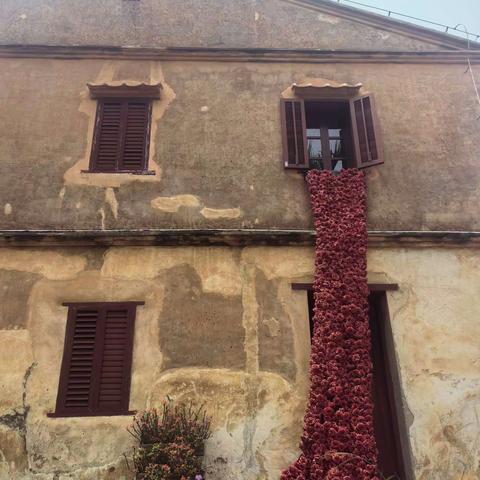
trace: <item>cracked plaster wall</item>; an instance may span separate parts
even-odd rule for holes
[[[0,480],[87,480],[122,479],[130,477],[121,455],[129,452],[133,442],[126,431],[131,417],[47,418],[55,405],[66,320],[65,301],[145,300],[137,314],[130,408],[139,410],[159,405],[166,396],[204,401],[214,420],[214,433],[206,448],[206,466],[211,480],[275,480],[281,469],[296,457],[308,385],[309,326],[305,292],[291,290],[290,283],[313,280],[313,249],[290,247],[249,247],[244,249],[223,247],[118,247],[114,248],[26,249],[0,249],[0,290],[22,293],[4,297],[0,323]],[[480,356],[478,324],[473,320],[480,315],[478,304],[480,255],[476,250],[446,249],[372,249],[369,253],[368,268],[371,281],[398,282],[400,290],[387,293],[417,479],[422,480],[478,479],[478,405],[480,386],[477,373]]]

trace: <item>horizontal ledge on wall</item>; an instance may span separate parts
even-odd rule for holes
[[[470,58],[471,63],[480,63],[480,50],[391,51],[371,50],[372,51],[345,50],[289,49],[259,48],[223,48],[177,47],[163,48],[100,46],[23,45],[0,45],[0,57],[7,58],[45,58],[68,59],[118,59],[141,60],[192,61],[256,62],[267,63],[416,63],[436,64],[441,63],[466,64],[466,58]]]
[[[129,417],[137,415],[137,410],[130,411],[113,413],[99,412],[91,413],[93,412],[76,413],[72,413],[49,412],[45,415],[50,418],[64,418],[87,417],[100,417],[123,416],[129,416]]]
[[[399,289],[399,285],[395,283],[368,283],[368,287],[370,292],[375,292],[396,291]],[[292,290],[297,290],[306,291],[313,290],[313,283],[291,283]]]
[[[37,247],[47,246],[157,246],[246,246],[251,245],[290,246],[312,246],[315,241],[315,232],[311,230],[259,229],[140,229],[136,230],[0,230],[0,247],[16,246]],[[369,246],[376,247],[426,247],[459,246],[480,247],[480,232],[456,231],[368,231]]]
[[[87,306],[88,307],[94,307],[98,306],[107,307],[114,307],[120,305],[130,305],[141,306],[145,305],[145,301],[132,301],[110,302],[85,302],[73,301],[71,302],[63,302],[61,306],[67,306],[67,307],[80,305],[83,307]]]

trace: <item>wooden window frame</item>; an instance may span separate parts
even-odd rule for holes
[[[152,99],[147,98],[129,97],[124,98],[118,97],[104,97],[98,99],[90,160],[89,169],[83,173],[123,174],[150,175],[154,175],[156,172],[148,170],[150,143],[150,139],[152,112]],[[147,105],[147,122],[144,134],[144,154],[142,160],[142,166],[138,169],[124,169],[119,167],[123,160],[127,122],[127,117],[128,105],[132,103],[139,103]],[[115,170],[106,170],[98,167],[98,158],[100,143],[101,128],[103,120],[103,113],[105,104],[111,102],[119,103],[121,106],[121,114],[119,138],[119,143],[117,147],[116,165]]]
[[[398,284],[391,284],[369,283],[369,306],[375,303],[378,318],[376,323],[377,329],[374,334],[378,336],[383,353],[384,366],[390,381],[388,383],[388,402],[391,409],[396,447],[395,451],[397,463],[401,470],[400,475],[401,480],[414,480],[412,455],[406,420],[404,413],[400,379],[390,319],[386,292],[399,290]],[[313,283],[291,283],[292,290],[306,291],[309,310],[313,311],[314,302]],[[310,334],[313,338],[313,320],[309,314]]]
[[[130,415],[136,413],[129,410],[130,391],[133,354],[134,328],[137,306],[144,305],[143,301],[129,301],[127,302],[68,302],[61,305],[68,307],[67,321],[57,397],[55,411],[46,415],[50,417],[72,417]],[[99,394],[102,364],[104,360],[104,333],[106,322],[106,316],[109,310],[123,309],[127,310],[127,332],[126,343],[123,354],[124,360],[122,375],[122,404],[120,409],[101,409],[99,405]],[[66,407],[66,400],[70,375],[70,365],[74,341],[74,331],[76,324],[78,309],[97,309],[97,324],[95,333],[92,372],[89,384],[89,394],[88,407]]]
[[[350,143],[351,131],[346,131],[346,135],[335,138],[340,140],[343,144],[344,152],[346,156],[335,159],[331,152],[330,143],[331,137],[330,137],[328,124],[325,121],[321,123],[319,127],[315,127],[313,128],[320,131],[320,135],[309,135],[306,133],[307,149],[308,151],[308,144],[309,140],[314,139],[320,140],[321,144],[323,158],[322,159],[324,166],[324,170],[333,170],[337,161],[343,161],[343,168],[347,168],[348,164],[354,162],[355,153],[350,147]],[[310,169],[314,167],[311,166],[311,160],[307,151],[307,157]],[[346,130],[352,129],[350,124],[348,129],[344,129]],[[345,105],[348,105],[348,102],[344,101]],[[309,130],[307,125],[306,132]]]
[[[352,159],[352,167],[363,169],[384,163],[383,148],[381,132],[373,94],[367,93],[360,95],[344,97],[334,95],[323,97],[306,95],[301,97],[287,98],[282,98],[280,102],[283,156],[284,168],[297,170],[304,172],[311,169],[308,153],[308,144],[306,128],[305,102],[345,102],[349,110]],[[290,103],[298,102],[301,106],[302,117],[304,153],[303,158],[299,158],[298,147],[295,148],[295,163],[290,157],[287,130],[287,118],[286,105]],[[362,158],[362,152],[360,144],[361,140],[358,133],[360,127],[355,112],[355,105],[357,101],[361,102],[364,122],[363,126],[368,159]],[[367,128],[365,120],[365,114],[363,102],[368,100],[370,107],[370,118],[371,122]],[[373,137],[376,152],[375,158],[372,157],[369,141]],[[333,169],[330,157],[328,154],[324,166],[325,170]],[[296,121],[294,121],[295,139],[295,146],[298,142],[298,135]],[[326,144],[322,139],[322,149],[327,148]]]
[[[125,174],[148,175],[154,175],[156,172],[148,170],[153,101],[161,98],[161,94],[163,87],[162,83],[152,84],[146,84],[128,85],[124,83],[120,85],[113,85],[103,84],[97,85],[91,84],[87,84],[90,93],[90,97],[97,100],[97,105],[92,145],[88,170],[83,170],[82,173]],[[123,161],[123,156],[125,145],[125,135],[127,124],[128,103],[142,103],[147,105],[147,119],[144,143],[144,157],[140,168],[132,169],[126,169],[120,168]],[[100,139],[104,105],[108,102],[121,103],[121,114],[119,140],[115,162],[115,169],[107,170],[98,167],[99,138]]]

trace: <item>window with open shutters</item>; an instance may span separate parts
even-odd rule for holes
[[[380,135],[375,110],[373,95],[363,95],[351,98],[307,99],[309,98],[281,99],[281,109],[284,167],[290,169],[307,170],[312,168],[332,170],[339,164],[344,168],[351,167],[364,168],[383,163]]]
[[[124,303],[75,303],[65,304],[69,308],[67,321],[65,341],[56,407],[54,416],[74,416],[119,415],[128,413],[133,343],[134,323],[137,305],[144,304],[141,302],[128,302]]]
[[[125,85],[112,86],[106,85],[89,85],[91,97],[98,101],[91,155],[90,159],[89,172],[108,173],[129,173],[142,174],[155,173],[148,171],[148,166],[150,131],[152,108],[152,101],[160,98],[161,84],[151,85],[142,84],[137,86]]]

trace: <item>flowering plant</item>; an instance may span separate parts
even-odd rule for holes
[[[203,406],[196,408],[191,404],[187,405],[183,404],[175,405],[170,401],[164,403],[162,412],[160,416],[156,409],[146,411],[134,418],[134,422],[129,431],[139,443],[139,448],[134,451],[133,460],[134,469],[138,480],[203,480],[201,467],[205,441],[211,436],[210,418],[207,416]]]

